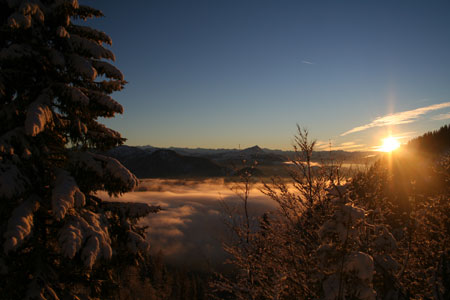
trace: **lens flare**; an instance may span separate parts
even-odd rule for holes
[[[379,151],[386,152],[391,152],[395,150],[400,147],[400,144],[397,139],[391,136],[388,137],[383,139],[383,144],[379,147]]]

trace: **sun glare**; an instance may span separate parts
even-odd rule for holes
[[[397,139],[391,136],[388,137],[383,139],[383,143],[379,148],[380,151],[385,152],[390,152],[395,150],[400,147],[400,144]]]

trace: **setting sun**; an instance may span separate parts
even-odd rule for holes
[[[390,152],[395,150],[400,147],[400,144],[397,139],[391,136],[388,137],[383,139],[383,143],[379,148],[380,151],[385,152]]]

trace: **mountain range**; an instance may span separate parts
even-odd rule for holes
[[[117,159],[139,178],[181,178],[204,177],[219,177],[240,174],[241,169],[245,168],[254,161],[257,161],[259,166],[278,168],[295,157],[295,152],[279,150],[263,149],[258,146],[250,147],[242,150],[238,149],[230,149],[178,148],[160,148],[149,146],[129,146],[123,145],[107,151],[107,154]],[[313,152],[313,160],[319,162],[324,160],[331,159],[348,162],[360,162],[374,157],[374,152],[319,151]],[[263,174],[259,170],[257,174]]]

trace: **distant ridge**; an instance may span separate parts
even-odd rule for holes
[[[176,178],[199,177],[212,177],[225,176],[227,173],[227,169],[222,167],[208,159],[200,157],[195,157],[182,155],[172,150],[164,149],[154,149],[144,150],[137,147],[124,146],[120,146],[110,150],[107,154],[117,159],[126,167],[131,171],[139,178]]]
[[[220,164],[237,163],[243,160],[256,160],[260,163],[265,164],[275,164],[291,160],[295,158],[295,151],[277,150],[262,148],[257,145],[240,150],[241,149],[225,149],[221,148],[217,149],[199,148],[186,148],[178,147],[160,148],[149,145],[143,146],[126,146],[124,145],[117,148],[115,155],[122,155],[118,152],[133,153],[133,155],[139,155],[142,153],[136,150],[126,149],[126,147],[138,149],[144,151],[144,153],[151,153],[158,150],[171,150],[181,155],[186,156],[199,157],[208,159]],[[373,157],[376,152],[372,151],[353,151],[333,150],[331,151],[314,151],[312,159],[318,162],[329,159],[334,159],[342,161],[363,161],[369,156]]]

